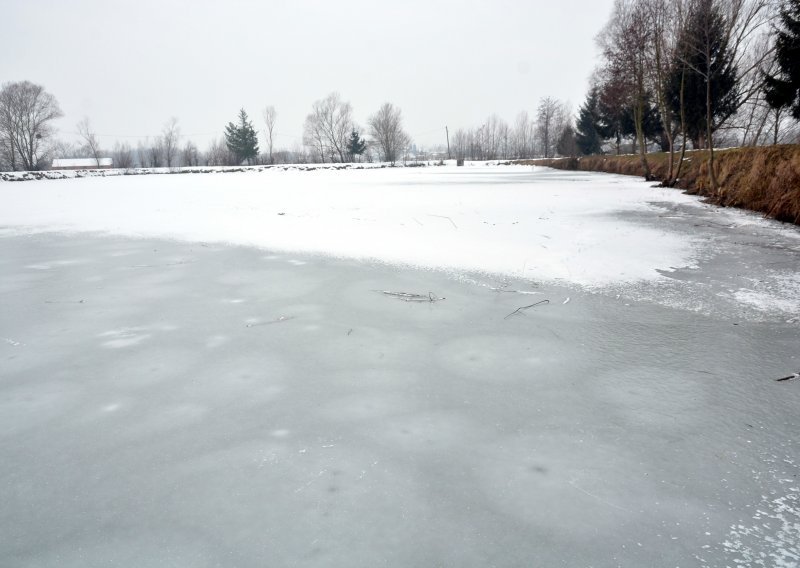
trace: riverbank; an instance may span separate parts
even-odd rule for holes
[[[708,151],[692,151],[686,153],[678,180],[675,186],[695,195],[707,197],[714,204],[752,210],[781,221],[800,224],[800,145],[781,145],[765,147],[750,147],[716,150],[715,157],[719,187],[716,192],[712,192],[708,178]],[[620,156],[604,155],[529,161],[522,162],[565,170],[591,171],[639,176],[644,177],[645,171],[640,156],[632,154]],[[669,153],[653,153],[646,156],[652,174],[656,179],[663,180],[669,176]],[[679,157],[676,153],[676,165]]]

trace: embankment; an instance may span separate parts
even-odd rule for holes
[[[782,221],[800,224],[800,145],[782,145],[766,147],[755,147],[715,150],[715,165],[719,186],[716,192],[711,190],[708,173],[708,151],[692,151],[686,153],[676,187],[684,189],[689,193],[707,197],[710,202],[721,205],[749,209]],[[644,176],[645,172],[640,155],[611,156],[605,155],[544,160],[533,160],[521,162],[569,170],[594,171],[629,175]],[[658,180],[667,180],[669,166],[669,153],[654,153],[646,155],[652,174]],[[675,159],[676,167],[679,157],[676,153]]]

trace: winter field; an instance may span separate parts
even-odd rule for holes
[[[151,566],[595,566],[800,566],[800,379],[776,381],[800,371],[800,228],[714,207],[681,193],[622,176],[476,164],[470,167],[285,170],[0,182],[0,566],[38,567]]]

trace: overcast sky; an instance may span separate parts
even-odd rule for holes
[[[0,82],[27,80],[44,85],[58,100],[65,115],[57,124],[61,138],[74,139],[75,124],[86,115],[107,148],[117,139],[135,145],[139,137],[156,136],[169,118],[177,116],[182,133],[204,148],[243,107],[261,132],[263,107],[272,104],[278,112],[277,147],[289,147],[301,141],[302,125],[312,103],[335,90],[352,103],[356,120],[362,124],[386,100],[402,107],[407,131],[421,145],[444,143],[444,128],[479,126],[492,112],[511,122],[521,109],[533,113],[538,99],[547,95],[570,101],[575,109],[581,104],[592,69],[597,61],[594,39],[610,13],[613,0],[424,1],[200,0],[119,1],[107,0],[3,0],[3,31],[0,35]]]

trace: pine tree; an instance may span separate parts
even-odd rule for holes
[[[577,143],[575,132],[571,124],[567,124],[561,133],[557,142],[556,150],[561,156],[568,157],[574,157],[578,155],[580,149]]]
[[[600,124],[599,97],[597,88],[592,88],[587,96],[585,103],[580,107],[575,137],[578,148],[581,154],[586,155],[598,154],[602,152],[602,138],[599,131],[601,127]]]
[[[350,137],[347,142],[347,151],[351,161],[355,161],[356,157],[364,153],[366,149],[366,142],[355,129],[352,129]]]
[[[737,105],[737,77],[730,50],[727,42],[726,21],[717,4],[711,0],[702,0],[689,16],[687,24],[680,37],[677,58],[668,84],[668,94],[673,112],[679,117],[681,112],[680,99],[681,85],[683,80],[683,94],[686,123],[686,133],[696,147],[707,147],[708,128],[707,117],[709,113],[712,132],[720,122],[735,112]],[[706,90],[710,83],[710,98]]]
[[[644,97],[643,106],[642,129],[646,141],[656,143],[661,146],[662,151],[668,151],[668,147],[660,114],[657,107],[651,102],[653,97],[648,91]],[[622,131],[624,135],[635,136],[636,132],[634,112],[634,108],[627,108],[622,116]]]
[[[772,76],[765,76],[765,82],[766,100],[774,110],[790,107],[793,117],[800,120],[800,0],[787,0],[780,11],[780,27],[777,31],[776,45],[776,58],[779,68],[779,72]]]
[[[630,106],[626,83],[618,68],[611,67],[607,78],[599,88],[598,93],[598,104],[597,109],[599,121],[597,125],[598,133],[603,140],[611,139],[617,155],[621,153],[621,145],[623,137],[628,135],[625,126],[625,115],[629,112]]]
[[[234,155],[240,164],[246,160],[249,166],[258,154],[258,141],[256,132],[245,111],[241,109],[239,115],[239,120],[238,124],[231,122],[226,126],[225,133],[225,139],[228,150]]]

